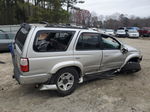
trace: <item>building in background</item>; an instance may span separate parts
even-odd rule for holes
[[[70,11],[71,16],[70,17],[70,21],[72,24],[86,26],[90,26],[91,20],[91,13],[87,10],[76,8],[72,8]]]

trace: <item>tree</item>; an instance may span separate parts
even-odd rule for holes
[[[72,7],[74,7],[75,4],[80,3],[84,3],[84,1],[82,0],[61,0],[61,3],[65,6],[67,7],[67,12],[69,12],[69,8]]]
[[[0,24],[16,24],[24,22],[34,22],[47,21],[51,23],[54,23],[67,22],[68,20],[67,16],[70,15],[62,8],[63,2],[62,0],[32,0],[32,3],[31,0],[1,0],[0,3]]]

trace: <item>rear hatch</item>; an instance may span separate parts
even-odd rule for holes
[[[20,77],[17,75],[21,74],[20,67],[20,60],[22,57],[24,47],[26,40],[31,28],[31,26],[27,24],[22,24],[21,27],[17,33],[15,37],[15,41],[12,46],[12,52],[11,50],[13,64],[14,66],[14,74],[16,75],[15,78]]]

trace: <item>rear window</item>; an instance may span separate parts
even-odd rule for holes
[[[18,46],[20,49],[21,50],[22,50],[26,40],[27,36],[29,32],[29,29],[28,31],[24,28],[23,27],[21,28],[20,29],[17,33],[15,38],[15,42]]]

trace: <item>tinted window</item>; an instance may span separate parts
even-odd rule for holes
[[[34,46],[33,47],[35,51],[40,52],[47,52],[62,51],[66,51],[73,36],[75,32],[69,31],[40,31],[36,34],[36,38],[34,42]]]
[[[26,40],[27,36],[29,32],[29,30],[28,32],[25,28],[21,28],[17,33],[15,39],[16,44],[18,45],[21,50],[22,50]]]
[[[101,35],[102,43],[102,48],[105,50],[111,50],[116,49],[120,49],[120,44],[114,39],[106,35]]]
[[[99,36],[99,34],[89,33],[82,33],[79,38],[77,43],[76,50],[96,50],[100,49]]]

